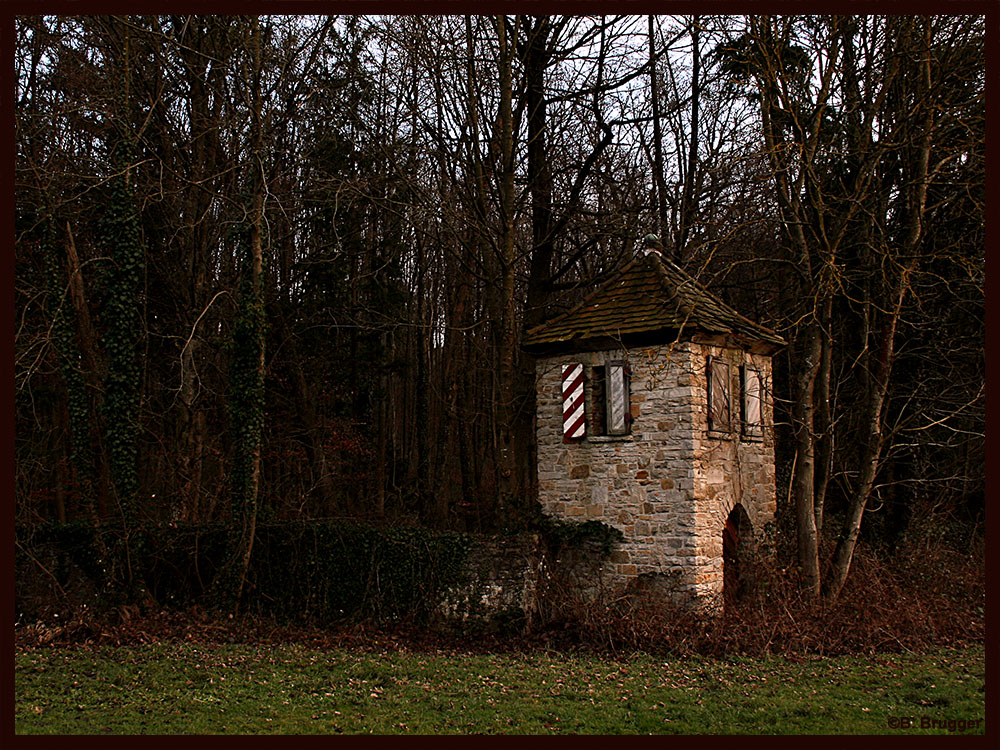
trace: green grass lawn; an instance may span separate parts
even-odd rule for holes
[[[966,720],[965,734],[985,732],[985,648],[946,649],[922,655],[904,654],[827,659],[737,658],[726,660],[655,657],[641,654],[625,659],[545,653],[472,655],[453,653],[319,651],[297,646],[164,644],[138,647],[46,648],[18,653],[15,659],[15,731],[20,734],[296,734],[372,733],[385,734],[508,733],[525,734],[766,733],[957,734]]]

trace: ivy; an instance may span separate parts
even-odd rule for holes
[[[263,356],[267,326],[260,278],[253,279],[248,267],[250,265],[244,232],[241,243],[244,271],[238,298],[238,309],[230,341],[229,408],[234,449],[234,459],[231,479],[234,516],[242,516],[256,499],[253,495],[255,484],[253,476],[256,458],[259,454],[263,432],[265,405],[264,373],[260,363]]]
[[[474,537],[456,532],[437,532],[421,527],[380,528],[364,524],[330,520],[260,524],[246,587],[246,611],[286,621],[334,623],[386,622],[429,617],[448,588],[467,583],[469,554]],[[228,553],[227,528],[221,524],[180,526],[146,526],[141,532],[143,553],[133,558],[133,564],[160,605],[184,606],[197,601],[214,608],[229,608],[224,591],[206,587],[214,572],[224,567]],[[49,522],[32,528],[16,529],[18,570],[31,570],[30,558],[48,557],[46,550],[66,559],[63,568],[73,567],[96,584],[103,584],[98,540],[120,536],[121,526],[108,525],[96,530],[86,524]],[[69,579],[61,575],[60,585]]]
[[[103,223],[103,243],[112,262],[104,304],[105,333],[103,339],[108,365],[103,411],[107,425],[107,439],[111,477],[127,526],[133,526],[137,517],[136,496],[138,483],[137,464],[137,446],[141,384],[141,373],[138,363],[138,346],[141,330],[140,283],[144,269],[144,250],[139,223],[129,178],[131,148],[124,141],[115,151],[113,162],[116,173],[111,180],[107,208]]]
[[[552,555],[556,555],[563,549],[591,549],[599,551],[603,557],[608,557],[615,545],[624,541],[624,535],[620,530],[600,521],[592,520],[581,522],[568,521],[546,516],[536,521],[536,529],[545,541]]]
[[[49,306],[49,312],[52,322],[52,340],[58,356],[60,374],[67,392],[67,404],[70,420],[70,448],[71,458],[81,481],[82,497],[85,509],[91,514],[94,510],[94,467],[92,443],[90,437],[91,407],[80,365],[82,357],[75,335],[75,315],[66,295],[66,278],[62,252],[58,250],[59,245],[54,222],[51,217],[46,222],[43,240],[46,258],[46,268]]]
[[[145,588],[132,560],[143,555],[141,534],[134,533],[140,524],[138,501],[138,445],[142,381],[138,359],[142,328],[141,305],[141,280],[144,274],[145,252],[130,178],[133,150],[131,138],[123,133],[119,141],[112,149],[111,162],[114,173],[110,181],[105,213],[102,222],[102,245],[112,261],[103,306],[105,329],[103,340],[107,361],[105,392],[102,408],[111,481],[122,515],[122,534],[116,538],[110,559],[115,568],[113,576],[125,582],[135,594],[143,595]]]
[[[420,527],[379,528],[366,525],[329,521],[266,525],[261,527],[248,582],[253,606],[280,618],[331,621],[391,621],[428,615],[446,587],[462,582],[467,574],[466,563],[472,537],[454,532],[436,532]]]
[[[228,347],[230,359],[228,408],[233,449],[231,476],[231,521],[228,534],[229,559],[220,571],[215,587],[218,596],[229,601],[229,605],[238,605],[244,561],[240,558],[250,550],[254,540],[258,506],[259,462],[265,415],[265,381],[262,363],[267,329],[262,283],[263,273],[255,277],[250,256],[248,230],[244,229],[237,237],[242,269],[237,313]]]

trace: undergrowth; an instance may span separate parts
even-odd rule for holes
[[[538,647],[617,653],[635,652],[721,655],[859,654],[929,650],[944,645],[985,642],[985,555],[982,534],[960,546],[922,533],[891,550],[859,544],[846,586],[835,600],[812,602],[803,598],[795,569],[784,564],[781,552],[754,560],[754,575],[740,598],[715,611],[698,613],[647,591],[582,600],[574,588],[554,582],[543,589],[544,606],[539,615],[488,639],[453,625],[436,630],[428,616],[443,585],[459,579],[468,541],[465,537],[434,534],[417,529],[375,530],[322,528],[275,531],[261,540],[253,590],[257,595],[235,619],[191,595],[199,578],[209,574],[203,555],[216,546],[210,531],[178,540],[175,547],[166,546],[150,580],[162,595],[154,607],[142,608],[99,592],[85,573],[88,545],[85,536],[68,534],[83,565],[73,563],[74,555],[39,558],[19,553],[16,640],[23,647],[80,642],[123,643],[220,638],[230,642],[271,639],[363,644],[368,637],[433,649],[450,642],[501,650]],[[202,557],[184,557],[193,542]],[[353,545],[354,553],[339,555],[319,550],[346,551]]]
[[[813,602],[803,596],[795,570],[781,567],[772,559],[757,560],[755,580],[741,599],[698,618],[688,608],[645,593],[581,602],[568,593],[561,609],[566,614],[547,631],[552,641],[617,652],[640,650],[719,656],[731,654],[808,654],[831,655],[925,650],[954,643],[984,643],[985,633],[985,579],[982,552],[963,554],[943,546],[905,549],[887,557],[859,547],[847,584],[838,598]]]

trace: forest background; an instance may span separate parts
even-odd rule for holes
[[[149,528],[225,528],[227,562],[200,586],[239,602],[261,524],[306,518],[489,534],[534,523],[534,361],[519,348],[523,331],[579,301],[658,234],[665,252],[725,301],[791,342],[774,360],[779,539],[807,599],[835,598],[845,585],[859,541],[885,556],[904,543],[981,547],[985,504],[985,16],[702,16],[24,16],[15,20],[15,513],[20,551],[53,523],[97,530],[98,578],[133,597],[150,595],[136,560]]]

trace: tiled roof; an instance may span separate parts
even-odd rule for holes
[[[678,266],[655,251],[632,260],[616,275],[576,307],[526,332],[523,344],[526,348],[541,349],[563,345],[585,346],[587,340],[614,338],[619,339],[639,334],[662,333],[678,338],[686,337],[696,332],[729,334],[740,340],[766,345],[773,350],[787,344],[780,336],[742,316],[717,298]]]

